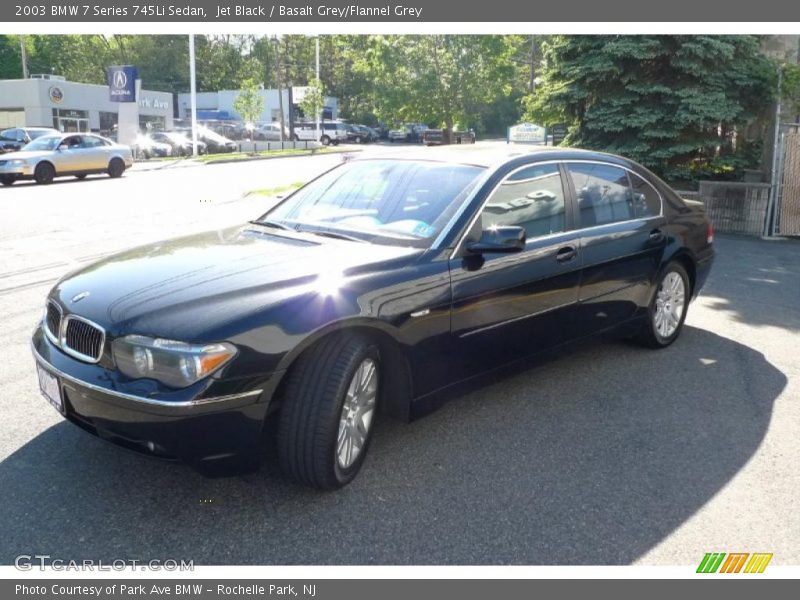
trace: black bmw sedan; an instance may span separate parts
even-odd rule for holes
[[[660,179],[633,161],[607,154],[562,149],[491,152],[463,149],[430,149],[421,154],[350,160],[318,177],[248,224],[131,249],[63,277],[48,294],[42,321],[33,334],[32,345],[42,393],[65,418],[94,435],[153,456],[180,459],[204,471],[256,464],[266,420],[276,419],[277,450],[282,468],[294,480],[320,488],[334,488],[352,481],[364,461],[378,411],[407,421],[421,414],[454,385],[570,341],[615,329],[651,348],[665,348],[679,337],[689,303],[704,285],[713,257],[713,231],[699,204],[684,201]]]

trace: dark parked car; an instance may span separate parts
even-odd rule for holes
[[[449,133],[446,129],[426,129],[422,135],[422,142],[427,146],[453,144],[474,144],[476,140],[474,130],[462,131],[455,130]]]
[[[0,154],[8,152],[14,152],[20,150],[26,145],[35,139],[44,135],[58,135],[61,133],[55,129],[44,127],[17,127],[0,131]]]
[[[206,471],[216,464],[251,464],[258,456],[266,418],[274,414],[280,465],[292,479],[321,488],[334,488],[352,481],[364,460],[377,411],[408,420],[429,410],[457,383],[572,340],[614,329],[655,349],[670,345],[680,334],[689,302],[705,283],[713,259],[712,229],[700,205],[686,202],[648,170],[625,158],[587,151],[539,150],[523,155],[484,156],[481,151],[427,150],[420,158],[370,158],[347,161],[299,189],[261,217],[244,225],[141,247],[105,259],[62,278],[48,294],[43,317],[31,340],[42,393],[66,418],[92,434],[150,455],[182,459]]]
[[[358,124],[349,124],[348,140],[358,144],[365,143],[370,143],[378,140],[379,136],[376,131],[366,126]]]

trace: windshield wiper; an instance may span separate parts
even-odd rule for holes
[[[249,222],[250,224],[259,225],[272,228],[291,231],[295,230],[294,228],[284,224],[276,221],[266,220],[254,220]]]
[[[366,243],[364,239],[343,233],[327,230],[302,229],[298,227],[297,231],[325,237]]]

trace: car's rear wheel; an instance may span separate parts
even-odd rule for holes
[[[118,178],[122,176],[125,170],[125,164],[121,159],[117,158],[113,158],[110,162],[107,170],[108,174],[111,178]]]
[[[14,176],[4,175],[5,176],[0,176],[0,183],[4,186],[9,186],[13,185],[16,181],[16,179]]]
[[[380,364],[378,348],[364,337],[353,335],[340,336],[334,335],[324,340],[300,357],[290,373],[283,398],[277,439],[279,462],[284,472],[298,482],[322,489],[333,489],[346,485],[356,476],[364,460],[371,437],[379,399],[380,379]]]
[[[649,307],[647,319],[637,337],[638,341],[651,348],[665,348],[674,342],[680,334],[686,317],[689,302],[691,295],[690,280],[684,267],[678,262],[670,262],[660,274],[656,290]]]
[[[329,136],[325,135],[323,135],[320,140],[322,144],[322,145],[327,146],[331,143],[331,139]]]
[[[55,169],[52,164],[45,162],[38,164],[34,172],[34,178],[37,184],[40,184],[44,185],[52,183],[55,176]]]

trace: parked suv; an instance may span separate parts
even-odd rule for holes
[[[346,142],[349,135],[349,128],[347,124],[337,121],[326,121],[320,123],[320,137],[318,141],[324,145],[336,145],[341,142]],[[296,141],[314,141],[316,138],[316,122],[303,122],[295,124],[294,128]]]

